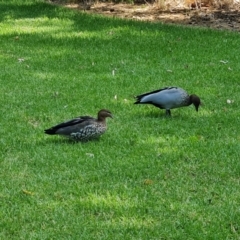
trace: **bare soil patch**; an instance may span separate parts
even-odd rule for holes
[[[225,10],[223,9],[219,10],[212,7],[203,7],[200,9],[179,9],[168,11],[162,11],[157,7],[153,5],[149,4],[143,4],[139,5],[133,4],[127,4],[101,3],[97,3],[92,5],[76,4],[69,4],[64,6],[86,12],[91,14],[92,13],[99,14],[111,17],[115,17],[131,19],[142,21],[156,21],[168,23],[173,24],[177,24],[211,28],[228,30],[240,32],[240,6],[235,6],[234,8]]]

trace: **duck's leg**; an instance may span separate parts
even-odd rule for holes
[[[171,112],[170,109],[166,109],[166,116],[171,116]]]

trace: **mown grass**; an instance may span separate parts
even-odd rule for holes
[[[0,1],[0,70],[1,132],[0,147],[1,151],[0,214],[0,239],[240,239],[240,207],[239,176],[240,170],[239,89],[240,53],[239,34],[229,32],[164,25],[160,23],[146,23],[100,17],[66,9],[39,1],[13,1]],[[114,112],[114,120],[108,119],[108,130],[99,140],[86,143],[73,143],[61,138],[44,135],[43,130],[55,124],[79,115],[95,115],[100,108],[106,108]],[[133,105],[134,95],[165,86],[179,86],[201,97],[203,104],[198,113],[191,107],[173,110],[171,119],[165,117],[165,112],[153,107]]]

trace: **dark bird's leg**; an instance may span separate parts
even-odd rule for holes
[[[170,116],[169,117],[171,116],[171,112],[168,108],[166,111],[166,116]]]

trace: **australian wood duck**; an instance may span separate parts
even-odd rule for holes
[[[98,116],[96,120],[95,118],[88,116],[80,116],[71,120],[64,122],[45,130],[46,135],[47,134],[54,135],[61,135],[77,141],[86,141],[90,140],[94,138],[98,138],[101,135],[107,130],[106,120],[107,116],[112,118],[112,114],[109,110],[103,109],[98,112]]]
[[[136,100],[135,104],[151,104],[161,109],[166,109],[166,115],[170,116],[172,114],[171,113],[170,109],[182,107],[191,105],[192,103],[195,107],[195,108],[197,112],[200,104],[201,104],[200,99],[197,95],[194,94],[190,95],[184,90],[182,88],[176,87],[168,87],[146,93],[136,96]]]

